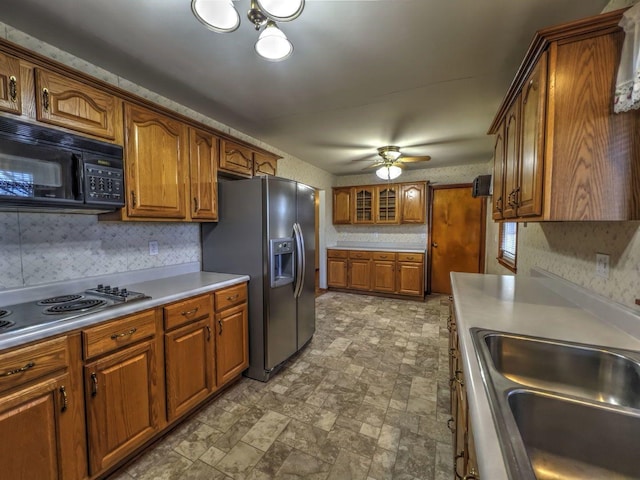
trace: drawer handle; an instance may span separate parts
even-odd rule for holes
[[[97,395],[98,391],[98,382],[96,373],[94,372],[95,373],[91,373],[90,377],[92,382],[91,396],[94,397]]]
[[[113,340],[116,340],[121,338],[124,337],[133,335],[137,330],[137,328],[135,327],[126,332],[118,334],[114,334],[109,337]]]
[[[463,381],[460,379],[458,375],[464,373],[460,370],[456,370],[454,376],[454,381],[460,384],[461,387],[465,386],[464,385]]]
[[[207,325],[206,327],[207,333],[207,341],[210,341],[211,337],[211,330],[210,326]]]
[[[24,372],[34,367],[35,366],[35,362],[31,361],[22,367],[12,370],[4,372],[0,374],[0,377],[6,377],[20,373]]]
[[[387,255],[381,255],[380,258],[385,259],[387,258]]]
[[[68,408],[68,396],[66,391],[65,386],[61,386],[59,390],[61,395],[62,401],[62,403],[61,412],[65,412]]]
[[[218,320],[219,328],[219,335],[222,335],[223,331],[223,325],[221,320]]]
[[[43,108],[45,112],[49,112],[49,102],[50,104],[49,98],[50,96],[49,91],[47,88],[43,88],[42,93]]]
[[[449,420],[448,418],[447,425],[448,429],[452,432],[450,433],[455,433],[454,423],[454,419],[452,416]]]
[[[232,296],[227,296],[226,299],[228,301],[233,301],[239,298],[239,294],[236,294]]]
[[[196,197],[193,198],[194,204],[194,212],[198,212],[199,211],[199,207],[198,198]]]
[[[199,307],[195,307],[197,308],[187,311],[181,312],[181,315],[186,317],[191,315],[197,313],[199,309]]]
[[[17,102],[17,78],[14,76],[10,76],[9,89],[9,94],[13,102]]]
[[[407,260],[413,260],[414,258],[414,256],[409,256],[405,258],[407,258]],[[434,243],[433,246],[437,248],[438,244],[437,246],[437,243]]]

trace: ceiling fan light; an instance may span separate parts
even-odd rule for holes
[[[277,26],[274,21],[268,21],[267,25],[260,35],[255,45],[255,49],[258,54],[259,55],[269,61],[280,61],[289,57],[293,51],[293,46],[286,36]]]
[[[384,146],[377,149],[379,154],[385,161],[394,162],[401,156],[400,148],[396,146]]]
[[[305,0],[255,0],[258,6],[263,13],[272,20],[281,22],[285,22],[293,20],[301,14],[304,8]]]
[[[383,166],[376,170],[376,174],[380,179],[387,180],[392,180],[400,176],[402,172],[401,168],[395,165],[391,165],[389,166]]]
[[[401,153],[398,151],[390,150],[386,152],[385,155],[388,159],[395,161],[401,156]]]
[[[235,31],[240,26],[240,15],[233,5],[232,0],[192,0],[191,6],[194,16],[209,29],[218,33],[227,33]]]

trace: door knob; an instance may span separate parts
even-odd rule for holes
[[[438,246],[439,245],[435,242],[433,242],[432,245],[432,247],[437,248]]]

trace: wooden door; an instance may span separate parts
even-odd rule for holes
[[[503,212],[505,204],[504,179],[505,161],[506,163],[505,153],[504,130],[504,124],[501,124],[496,134],[494,149],[493,187],[492,204],[492,220],[501,220],[503,217]]]
[[[216,313],[216,325],[214,325],[216,333],[216,370],[217,385],[221,386],[243,372],[248,366],[248,308],[246,302],[235,307],[229,308],[219,313]]]
[[[180,416],[204,400],[215,387],[214,380],[214,348],[212,317],[194,322],[165,334],[165,365],[167,408],[167,414],[170,421]]]
[[[333,214],[333,224],[348,224],[352,223],[352,206],[351,202],[352,196],[352,187],[348,187],[344,188],[333,188],[333,206],[332,210]]]
[[[374,197],[375,201],[375,215],[374,222],[378,224],[395,224],[399,223],[399,200],[400,196],[397,184],[390,184],[386,185],[380,185],[375,187],[375,193]]]
[[[401,184],[401,197],[400,201],[401,215],[400,222],[403,224],[424,224],[426,221],[426,182],[419,182],[421,183],[409,184]]]
[[[189,158],[190,172],[190,199],[191,219],[218,221],[217,183],[218,139],[209,133],[194,129],[190,130],[190,154]]]
[[[257,152],[253,152],[253,175],[270,175],[275,176],[277,172],[277,158],[273,156],[268,155]]]
[[[53,480],[61,478],[61,456],[70,452],[62,452],[58,441],[60,417],[66,413],[67,409],[65,385],[68,385],[69,375],[64,375],[54,378],[49,378],[0,397],[0,436],[4,444],[0,451],[1,478],[16,480],[27,480],[40,479]]]
[[[156,385],[158,380],[155,365],[155,344],[153,339],[140,344],[123,349],[85,366],[85,375],[87,422],[91,473],[94,474],[112,465],[149,439],[158,429],[159,411]]]
[[[504,189],[503,210],[503,218],[514,218],[517,214],[517,209],[516,201],[519,182],[519,160],[520,156],[519,143],[520,102],[520,101],[518,97],[507,114],[505,124],[505,158],[503,174]]]
[[[387,260],[372,260],[372,290],[379,292],[394,293],[396,289],[396,262]]]
[[[547,52],[543,52],[534,69],[524,84],[522,95],[521,118],[521,149],[518,193],[516,199],[518,217],[533,216],[538,216],[542,214],[542,209],[545,120],[547,65]]]
[[[359,290],[371,290],[371,278],[370,259],[349,259],[348,272],[348,288]]]
[[[21,92],[22,88],[20,67],[20,63],[18,59],[0,52],[0,110],[18,114],[22,114],[22,109]]]
[[[115,116],[121,114],[119,110],[121,103],[115,96],[77,81],[40,68],[35,68],[36,84],[36,112],[38,120],[44,122],[113,140],[116,138],[116,128],[122,126]]]
[[[353,224],[370,224],[374,223],[374,187],[369,186],[367,187],[355,187],[353,192],[354,196],[354,211]]]
[[[253,173],[253,151],[248,148],[230,141],[222,139],[221,142],[219,162],[219,169],[222,171],[245,177],[251,177]]]
[[[187,183],[187,127],[182,123],[143,108],[127,104],[125,110],[126,136],[125,140],[127,183],[129,193],[127,203],[127,213],[131,217],[179,218],[183,220],[186,216],[185,190]]]
[[[466,272],[481,273],[484,269],[485,217],[485,198],[473,198],[471,194],[472,188],[470,184],[435,187],[431,188],[431,234],[430,257],[431,261],[430,276],[430,292],[451,294],[450,272]]]

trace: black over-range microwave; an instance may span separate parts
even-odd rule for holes
[[[0,210],[63,210],[73,213],[97,213],[111,211],[124,206],[124,191],[123,150],[120,146],[16,120],[9,117],[0,117]]]

